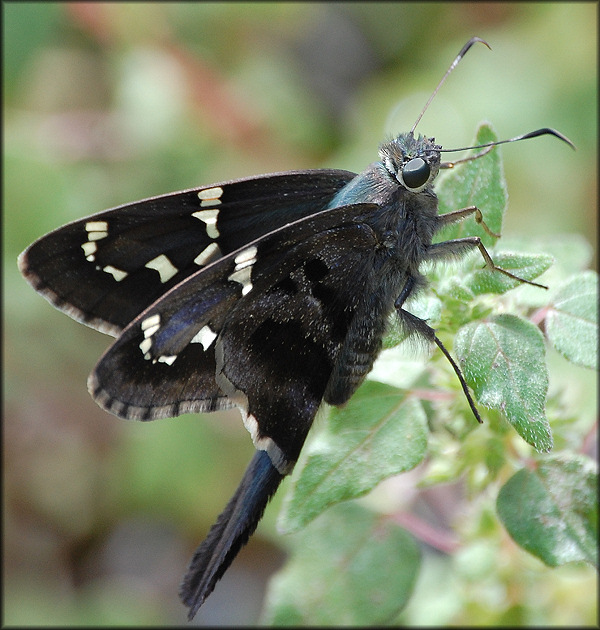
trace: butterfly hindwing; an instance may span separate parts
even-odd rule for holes
[[[331,199],[355,174],[338,170],[317,170],[284,173],[243,179],[156,197],[118,207],[69,224],[39,239],[20,256],[19,265],[27,280],[55,306],[77,320],[101,331],[116,336],[141,312],[171,288],[217,259],[281,226],[323,210]]]
[[[372,204],[358,204],[325,211],[274,231],[200,270],[166,293],[129,325],[104,355],[90,378],[90,391],[102,406],[119,416],[142,419],[173,416],[190,411],[209,411],[238,404],[256,444],[268,450],[274,461],[281,463],[281,471],[295,461],[324,393],[362,295],[368,295],[377,280],[365,260],[375,251],[376,235],[360,218],[377,207]]]

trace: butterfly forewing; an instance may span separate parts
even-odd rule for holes
[[[20,257],[19,265],[27,280],[54,305],[75,319],[101,331],[116,336],[142,311],[180,282],[220,257],[281,226],[324,209],[330,200],[355,174],[346,171],[324,170],[283,173],[232,181],[148,199],[109,210],[69,224],[47,235],[30,246]]]

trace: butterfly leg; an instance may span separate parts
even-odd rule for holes
[[[189,607],[188,619],[191,620],[236,556],[238,552],[255,530],[268,502],[277,489],[283,477],[273,465],[267,453],[262,451],[257,451],[246,471],[240,484],[235,493],[201,545],[196,550],[180,588],[180,596],[185,605]]]
[[[428,340],[435,342],[450,363],[457,376],[470,407],[479,424],[483,422],[473,400],[463,375],[459,367],[447,349],[435,333],[435,330],[428,325],[426,321],[416,316],[401,307],[412,291],[415,285],[415,280],[410,276],[403,289],[395,302],[395,308],[403,326],[408,331],[416,332]]]
[[[477,206],[469,206],[464,208],[440,215],[437,217],[439,222],[439,229],[445,226],[461,221],[470,215],[475,214],[475,221],[482,226],[488,235],[499,239],[501,235],[493,232],[487,225],[480,210]]]
[[[440,165],[440,169],[448,169],[453,168],[457,165],[478,159],[489,153],[495,146],[489,146],[482,151],[473,155],[467,156],[467,157],[450,162],[442,162]]]
[[[501,273],[517,281],[541,288],[547,289],[547,286],[531,281],[522,278],[496,265],[479,237],[475,236],[471,236],[433,244],[428,249],[427,258],[431,260],[440,259],[447,259],[453,256],[459,256],[474,248],[478,248],[486,264],[487,268]],[[474,213],[475,219],[489,235],[498,238],[500,235],[493,233],[484,221],[481,211],[475,206],[470,206],[465,208],[438,216],[439,224],[438,229],[459,221]]]

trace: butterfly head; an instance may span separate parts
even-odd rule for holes
[[[379,150],[381,160],[386,170],[398,183],[411,192],[418,193],[428,187],[438,174],[440,166],[440,154],[441,146],[435,144],[434,139],[419,135],[415,138],[412,132],[400,135],[391,141],[382,145]]]

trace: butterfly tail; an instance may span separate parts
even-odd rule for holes
[[[257,451],[246,471],[238,488],[226,507],[210,530],[207,537],[196,550],[180,588],[179,594],[184,604],[189,607],[188,620],[192,619],[198,610],[254,531],[268,502],[277,489],[283,477],[272,464],[266,451]]]

